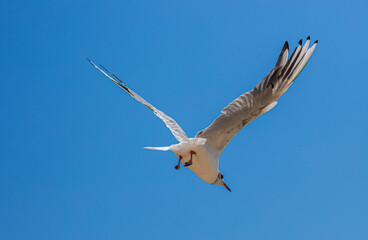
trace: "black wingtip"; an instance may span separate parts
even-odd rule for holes
[[[318,40],[317,40],[313,43],[317,44],[318,42]]]
[[[299,45],[302,45],[302,39],[300,39],[299,43],[298,41]]]
[[[289,49],[289,45],[287,41],[286,40],[283,47],[283,51],[287,49],[288,51]]]
[[[98,65],[105,70],[105,71],[110,72],[101,64]]]
[[[100,64],[98,65],[110,74],[118,81],[122,84],[124,83],[116,76],[103,66],[103,65]]]
[[[309,37],[308,35],[307,40],[310,40],[310,36]]]
[[[88,58],[85,59],[92,65],[94,65],[94,63]]]

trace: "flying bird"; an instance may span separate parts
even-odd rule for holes
[[[258,117],[274,108],[277,103],[277,99],[281,97],[290,86],[305,66],[317,46],[318,40],[309,48],[310,38],[308,35],[306,43],[302,47],[302,39],[292,54],[288,59],[289,51],[288,41],[286,41],[279,56],[275,66],[268,75],[251,90],[243,94],[223,108],[220,115],[206,128],[198,132],[195,137],[189,138],[177,122],[163,112],[159,110],[149,103],[128,87],[116,76],[101,65],[98,66],[87,58],[90,63],[112,81],[135,99],[148,108],[165,123],[179,143],[163,147],[144,147],[147,149],[166,151],[170,150],[178,157],[178,163],[174,169],[180,169],[181,163],[186,167],[197,175],[203,181],[210,184],[222,186],[231,192],[230,188],[225,183],[223,174],[219,170],[219,156],[232,138],[244,127]]]

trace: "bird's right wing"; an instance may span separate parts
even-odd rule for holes
[[[106,71],[104,71],[91,61],[92,60],[87,59],[92,65],[106,76],[121,88],[135,99],[151,110],[157,116],[162,120],[163,120],[166,125],[170,130],[174,136],[179,142],[188,138],[186,134],[175,120],[174,120],[161,111],[157,109],[152,105],[137,94],[125,85],[123,82],[101,65],[100,66]]]
[[[288,43],[286,42],[275,66],[271,72],[250,91],[247,92],[240,96],[223,109],[221,115],[213,121],[211,125],[205,129],[197,133],[196,137],[205,138],[207,139],[206,144],[210,145],[219,156],[220,154],[229,142],[241,129],[259,116],[273,108],[277,104],[276,100],[287,90],[304,67],[308,61],[316,47],[317,41],[315,43],[312,47],[308,49],[310,39],[308,36],[307,41],[303,47],[301,45],[301,40],[298,46],[288,60]]]

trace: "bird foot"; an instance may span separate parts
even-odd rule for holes
[[[196,155],[196,152],[192,151],[190,151],[191,156],[190,154],[190,160],[183,165],[186,167],[191,166],[193,164],[192,159],[193,154]]]
[[[177,165],[175,167],[176,170],[179,170],[180,168],[180,163],[182,159],[182,158],[181,154],[179,157],[179,161]]]
[[[193,160],[190,160],[183,165],[186,167],[191,166],[193,164],[192,161]]]

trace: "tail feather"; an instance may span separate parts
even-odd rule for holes
[[[144,147],[144,149],[156,150],[165,151],[170,150],[170,147]]]

